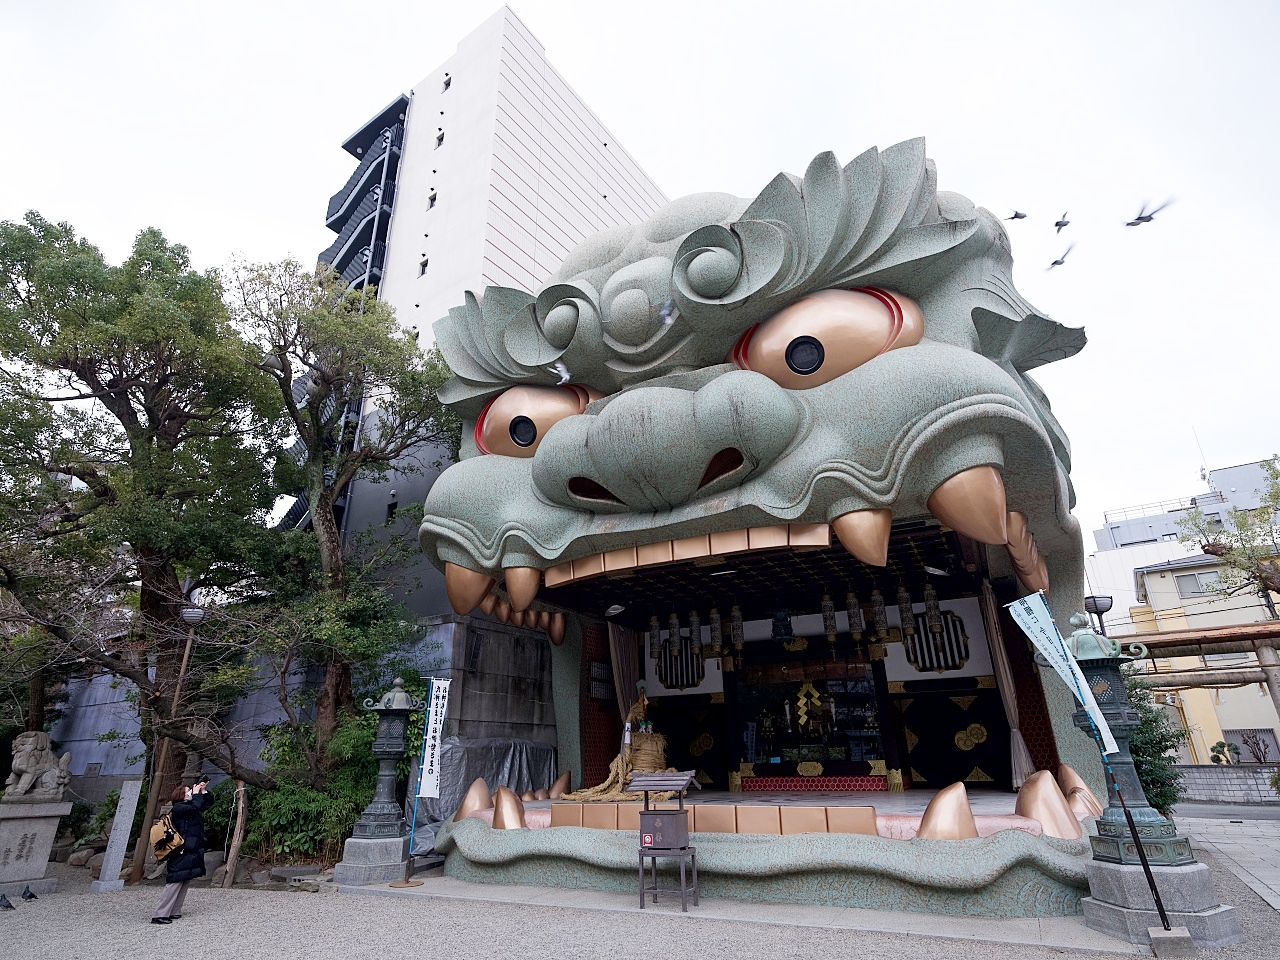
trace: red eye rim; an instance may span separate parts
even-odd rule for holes
[[[880,288],[870,287],[863,288],[852,288],[854,292],[866,293],[879,301],[889,310],[891,321],[890,331],[882,348],[880,354],[887,352],[901,334],[904,324],[904,316],[901,305],[891,293]]]
[[[485,405],[477,418],[473,432],[473,437],[476,447],[483,454],[488,456],[491,452],[484,443],[482,435],[486,419],[490,409],[502,394],[500,393],[490,399]]]
[[[731,351],[731,360],[739,369],[750,370],[747,358],[747,352],[752,338],[761,324],[755,324],[744,332],[735,343]]]

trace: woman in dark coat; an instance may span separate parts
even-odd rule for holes
[[[166,860],[166,884],[151,921],[154,924],[167,924],[180,917],[183,902],[190,881],[205,875],[205,839],[201,814],[211,803],[206,783],[201,782],[192,787],[176,787],[171,796],[173,802],[170,817],[174,829],[183,839],[183,846]]]

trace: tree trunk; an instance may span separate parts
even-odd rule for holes
[[[338,492],[334,488],[312,489],[312,527],[316,537],[324,579],[324,588],[336,591],[345,598],[346,589],[345,566],[340,526],[334,514],[334,502]]]
[[[47,709],[46,686],[46,672],[42,669],[37,669],[28,682],[28,701],[24,732],[43,732],[45,727]]]
[[[329,765],[326,756],[327,746],[334,734],[340,715],[350,712],[352,701],[352,681],[350,664],[344,661],[332,661],[326,664],[324,683],[317,700],[316,735],[315,743],[317,758],[322,769],[328,769]]]
[[[247,815],[247,792],[244,780],[236,780],[237,794],[236,817],[231,845],[229,850],[223,884],[223,889],[229,889],[233,885],[238,862],[238,858],[244,834]]]
[[[345,599],[346,592],[345,562],[339,524],[334,512],[334,501],[339,492],[335,487],[313,489],[312,525],[316,535],[324,578],[324,588]],[[353,701],[350,663],[340,658],[326,662],[324,682],[317,699],[315,747],[320,771],[327,770],[329,765],[325,755],[341,715],[350,711]]]

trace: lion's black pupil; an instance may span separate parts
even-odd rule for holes
[[[509,432],[512,439],[516,444],[522,447],[529,447],[534,443],[537,437],[537,427],[530,418],[523,416],[516,416],[510,423]]]
[[[786,351],[786,361],[790,369],[798,374],[806,375],[815,373],[821,366],[825,357],[824,349],[818,340],[809,336],[801,336],[792,340]]]

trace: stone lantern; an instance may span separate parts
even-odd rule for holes
[[[1078,663],[1120,749],[1106,759],[1113,776],[1108,783],[1108,805],[1097,822],[1097,834],[1089,837],[1094,856],[1087,869],[1091,895],[1082,901],[1086,922],[1092,928],[1134,943],[1151,943],[1151,930],[1164,930],[1125,811],[1127,807],[1171,925],[1185,927],[1196,946],[1213,948],[1242,941],[1243,935],[1236,909],[1218,903],[1207,866],[1196,861],[1189,840],[1178,835],[1175,825],[1148,804],[1129,749],[1129,739],[1140,725],[1140,715],[1129,699],[1121,669],[1124,664],[1147,656],[1146,648],[1138,642],[1130,645],[1131,656],[1122,655],[1120,642],[1095,633],[1082,613],[1071,617],[1074,629],[1066,644]],[[1074,724],[1092,738],[1095,728],[1083,707],[1073,714]]]
[[[396,798],[396,768],[405,751],[408,717],[412,712],[424,710],[425,702],[412,698],[403,688],[404,680],[396,678],[391,689],[376,702],[371,699],[365,701],[364,708],[378,714],[378,727],[371,751],[380,763],[374,797],[354,826],[352,837],[345,842],[343,860],[335,866],[334,883],[354,885],[389,882],[403,878],[409,854],[409,837],[402,809]]]

